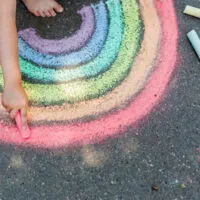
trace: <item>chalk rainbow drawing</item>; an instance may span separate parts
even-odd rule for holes
[[[55,148],[99,142],[107,138],[124,132],[129,127],[148,114],[153,107],[158,103],[165,89],[176,66],[178,31],[175,12],[172,0],[165,1],[143,0],[107,0],[105,3],[101,1],[95,5],[84,7],[78,12],[82,18],[82,26],[70,37],[57,40],[50,40],[44,39],[37,35],[35,30],[31,28],[19,31],[19,57],[24,86],[30,99],[30,116],[32,136],[29,140],[23,141],[17,133],[17,129],[3,108],[0,106],[0,138],[2,142],[27,146],[46,148]],[[2,71],[0,77],[0,84],[3,89]],[[97,28],[100,32],[97,38]]]

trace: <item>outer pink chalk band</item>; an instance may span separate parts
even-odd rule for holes
[[[6,143],[35,147],[46,148],[58,148],[63,146],[67,147],[71,146],[80,145],[103,141],[108,138],[124,132],[128,126],[136,125],[139,120],[148,114],[151,109],[156,106],[165,91],[165,89],[170,80],[172,74],[176,67],[177,51],[178,33],[178,29],[175,12],[173,4],[173,0],[164,0],[163,2],[155,1],[156,8],[161,22],[162,30],[162,37],[160,49],[158,53],[157,65],[151,76],[149,78],[144,89],[129,103],[125,109],[114,112],[93,121],[75,124],[60,124],[48,126],[43,126],[33,127],[31,131],[33,136],[28,140],[26,142],[19,137],[16,133],[16,127],[8,127],[0,123],[0,140]],[[139,1],[143,3],[143,0]]]

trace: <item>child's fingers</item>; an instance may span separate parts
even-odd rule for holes
[[[27,109],[25,108],[23,108],[20,110],[21,114],[21,119],[22,127],[25,128],[27,127]]]
[[[19,110],[15,108],[11,110],[10,109],[9,115],[13,120],[16,116],[18,111]]]

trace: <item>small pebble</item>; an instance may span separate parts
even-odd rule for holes
[[[185,188],[185,185],[183,183],[179,186],[183,189]]]
[[[152,188],[153,191],[158,191],[158,186],[157,185],[153,185]]]

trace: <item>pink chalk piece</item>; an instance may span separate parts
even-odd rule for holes
[[[27,139],[30,138],[31,134],[30,128],[27,126],[24,130],[22,126],[22,125],[20,112],[18,111],[16,116],[15,119],[17,127],[20,133],[20,135],[23,139]]]

